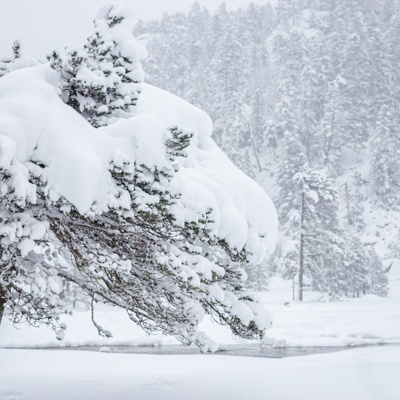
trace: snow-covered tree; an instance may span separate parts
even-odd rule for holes
[[[129,9],[125,6],[117,4],[104,7],[95,21],[95,33],[89,37],[82,48],[74,46],[65,49],[65,54],[61,55],[55,50],[50,57],[51,65],[60,73],[62,97],[66,103],[82,114],[94,127],[107,125],[112,117],[122,117],[125,113],[129,113],[136,104],[140,93],[144,75],[140,60],[145,57],[146,52],[129,31]]]
[[[381,260],[378,256],[374,249],[370,249],[368,253],[369,261],[368,265],[369,267],[370,280],[369,282],[370,292],[379,296],[383,297],[387,295],[389,290],[389,286],[388,271],[384,266]]]
[[[339,226],[338,211],[338,200],[336,184],[327,171],[306,171],[298,176],[300,193],[299,258],[299,299],[302,300],[304,276],[310,276],[314,290],[331,294],[335,293],[338,279],[337,273],[343,258],[343,241],[342,232]]]
[[[360,295],[365,294],[370,291],[370,281],[368,259],[368,255],[365,248],[356,235],[349,235],[347,239],[347,250],[344,265],[343,288],[344,291],[347,296],[356,297],[360,297]]]
[[[185,344],[195,343],[204,350],[214,349],[213,344],[197,328],[205,314],[230,327],[235,335],[251,339],[262,337],[270,324],[269,315],[250,294],[244,292],[246,276],[241,264],[261,262],[265,251],[273,245],[277,222],[273,205],[263,191],[229,162],[211,139],[212,125],[206,114],[177,98],[151,86],[143,86],[141,95],[144,99],[139,111],[127,118],[119,112],[113,113],[113,123],[99,128],[81,107],[83,98],[75,97],[81,108],[67,107],[57,95],[56,86],[66,60],[53,56],[50,64],[11,73],[0,80],[0,163],[2,178],[0,205],[0,233],[2,245],[0,272],[1,312],[14,322],[25,320],[35,325],[45,323],[53,327],[61,340],[66,328],[58,318],[69,307],[64,295],[70,282],[84,290],[93,303],[100,301],[124,308],[131,319],[149,333],[159,331],[175,336]],[[62,77],[67,85],[79,78],[82,65],[88,65],[87,53],[84,49],[70,54],[68,65],[78,71]],[[110,332],[99,325],[92,317],[100,335],[110,336]],[[18,142],[13,134],[13,123],[18,125]],[[13,106],[19,110],[20,119],[16,119]],[[156,114],[163,109],[162,118]],[[114,29],[111,21],[107,29]]]
[[[349,180],[343,184],[343,195],[345,206],[345,210],[347,218],[346,222],[348,227],[354,232],[361,233],[365,227],[365,223],[363,214],[364,212],[364,207],[363,205],[366,199],[365,189],[366,190],[368,181],[363,178],[360,173],[354,173]]]
[[[301,302],[304,297],[305,278],[311,282],[313,290],[328,294],[333,298],[341,292],[340,272],[343,264],[345,249],[344,231],[340,228],[338,209],[338,197],[335,182],[326,170],[312,170],[303,165],[303,168],[293,175],[287,190],[285,197],[281,200],[279,209],[282,217],[283,227],[282,251],[279,255],[279,271],[283,276],[293,279],[297,276],[298,286],[298,298]],[[288,194],[291,187],[292,192]]]
[[[10,57],[4,57],[0,58],[0,77],[1,77],[12,71],[23,68],[26,68],[38,65],[37,61],[31,57],[23,55],[21,52],[21,44],[19,40],[15,40],[12,46],[12,51],[13,55]]]
[[[377,125],[375,130],[372,135],[371,148],[370,165],[373,185],[377,200],[383,207],[391,209],[398,209],[400,204],[400,160],[398,154],[400,147],[400,137],[398,133],[399,120],[397,105],[391,101],[390,103],[382,106],[378,116]]]

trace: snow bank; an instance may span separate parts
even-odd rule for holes
[[[239,250],[244,247],[253,254],[252,262],[260,262],[266,251],[272,251],[276,242],[277,220],[275,209],[267,194],[249,178],[238,170],[222,153],[211,138],[212,126],[210,119],[205,113],[182,100],[166,92],[148,85],[144,85],[135,116],[97,130],[71,108],[62,102],[57,93],[57,75],[47,64],[10,73],[0,79],[0,139],[7,136],[9,145],[0,147],[0,159],[12,158],[15,165],[33,170],[32,162],[43,164],[45,168],[41,178],[46,184],[45,191],[55,200],[62,197],[71,202],[81,214],[92,212],[100,213],[115,205],[115,188],[109,170],[111,162],[117,160],[162,167],[169,163],[164,144],[169,134],[168,127],[177,123],[194,133],[194,138],[187,152],[188,156],[179,160],[180,170],[170,185],[183,194],[176,212],[178,218],[190,219],[190,209],[197,211],[212,208],[213,232]],[[30,186],[26,176],[18,182],[18,191]],[[11,153],[12,141],[15,145],[15,154]]]

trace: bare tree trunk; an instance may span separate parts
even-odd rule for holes
[[[300,228],[299,261],[299,276],[298,281],[299,289],[298,287],[299,293],[299,301],[303,301],[303,291],[304,281],[303,283],[304,275],[304,236],[303,232],[304,218],[305,204],[304,191],[302,187],[301,199],[300,222]]]
[[[4,312],[6,300],[5,291],[2,287],[0,284],[0,326]]]
[[[296,283],[295,280],[295,274],[292,279],[292,300],[295,301],[295,287]]]
[[[258,167],[260,173],[263,169],[262,168],[257,148],[255,141],[251,124],[248,122],[250,137],[254,153]]]
[[[350,212],[350,199],[349,195],[348,186],[347,182],[344,184],[345,188],[345,199],[347,211],[347,221],[349,225],[352,225],[351,221]]]

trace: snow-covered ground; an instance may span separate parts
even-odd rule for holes
[[[0,350],[0,399],[5,400],[109,400],[113,399],[168,400],[191,400],[202,399],[229,400],[291,400],[295,399],[320,400],[390,400],[399,399],[400,347],[357,349],[329,354],[281,359],[268,359],[207,355],[184,355],[176,356],[98,353],[78,351],[16,350]]]
[[[400,346],[361,348],[334,353],[279,359],[272,359],[215,355],[164,355],[116,354],[101,352],[0,349],[0,400],[106,400],[110,399],[171,400],[213,399],[218,400],[307,400],[391,400],[400,399],[398,378],[400,374]],[[291,302],[291,283],[273,277],[268,292],[261,294],[263,302],[274,316],[274,326],[268,333],[265,343],[277,346],[333,346],[384,343],[400,343],[400,263],[394,263],[390,275],[390,292],[387,298],[369,296],[344,302],[319,302],[310,300],[319,296],[308,293],[305,303]],[[111,340],[99,337],[90,320],[89,311],[78,311],[72,316],[65,317],[68,327],[65,341],[58,342],[50,328],[15,327],[6,319],[0,328],[0,347],[30,347],[94,345],[165,345],[178,343],[173,338],[162,336],[147,336],[130,322],[122,312],[112,308],[98,307],[97,322],[113,331],[114,336]],[[233,339],[228,330],[205,320],[202,328],[222,345],[244,342]]]
[[[273,328],[269,331],[264,341],[265,345],[282,346],[349,346],[371,344],[400,343],[400,263],[392,267],[390,279],[391,290],[387,299],[371,295],[340,302],[291,302],[291,283],[277,278],[271,280],[270,291],[261,294],[265,307],[272,312],[274,320]],[[160,335],[147,336],[140,328],[134,326],[123,311],[108,307],[99,306],[97,310],[97,322],[103,327],[112,331],[114,338],[108,339],[100,337],[91,322],[90,313],[86,311],[77,311],[71,316],[65,316],[63,320],[68,326],[65,340],[61,342],[57,341],[52,330],[46,327],[32,328],[22,325],[14,327],[6,318],[0,328],[0,347],[57,347],[89,345],[126,345],[130,346],[147,345],[166,345],[179,343],[173,338]],[[249,343],[243,340],[233,338],[229,330],[206,319],[200,328],[205,331],[220,345],[240,343]]]
[[[366,347],[333,353],[280,359],[272,359],[215,355],[166,355],[114,354],[106,352],[0,349],[0,400],[84,400],[133,399],[193,400],[202,399],[231,400],[296,400],[391,400],[400,399],[398,378],[400,374],[400,345],[384,347]],[[269,292],[262,294],[263,301],[275,317],[274,327],[269,331],[266,342],[276,346],[307,346],[324,345],[329,346],[400,342],[400,265],[396,264],[391,270],[391,290],[387,299],[370,296],[346,302],[306,302],[302,304],[290,302],[291,294],[290,283],[274,278]],[[91,344],[106,345],[177,344],[173,338],[158,336],[148,337],[131,323],[121,312],[113,309],[100,307],[98,311],[98,323],[113,329],[114,339],[99,338],[91,323],[88,312],[77,312],[71,317],[66,318],[69,326],[65,342],[57,342],[51,330],[44,328],[37,329],[20,326],[16,329],[6,320],[0,329],[0,347],[37,346],[62,346]],[[240,343],[224,328],[205,320],[203,327],[219,344]]]

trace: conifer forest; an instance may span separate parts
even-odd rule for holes
[[[398,254],[400,187],[399,157],[400,143],[398,129],[399,122],[400,76],[397,59],[400,33],[399,1],[339,0],[281,0],[274,6],[252,4],[236,11],[228,11],[224,4],[213,14],[195,3],[189,13],[165,14],[161,20],[136,24],[135,33],[145,44],[149,51],[149,56],[144,63],[147,81],[174,93],[206,111],[214,121],[214,139],[234,163],[263,186],[271,194],[278,211],[280,226],[280,235],[275,254],[259,267],[248,270],[250,288],[262,289],[268,288],[268,276],[279,274],[295,282],[297,299],[302,297],[303,287],[324,293],[333,299],[342,297],[357,297],[369,292],[383,296],[387,293],[387,274],[391,259]]]

